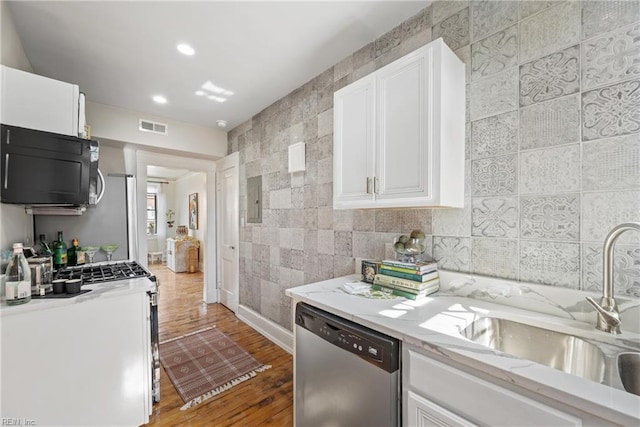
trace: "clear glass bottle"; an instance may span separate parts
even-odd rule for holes
[[[6,304],[12,306],[27,303],[31,300],[31,269],[23,253],[23,243],[14,243],[12,257],[6,269],[5,286],[5,294]]]
[[[55,269],[61,269],[67,266],[67,247],[64,241],[63,236],[63,231],[58,231],[58,240],[54,242],[53,249],[54,253],[53,262]]]
[[[49,256],[53,255],[53,253],[49,245],[46,241],[46,237],[45,234],[40,234],[39,236],[40,254],[44,256]]]

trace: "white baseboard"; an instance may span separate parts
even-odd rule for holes
[[[248,307],[243,305],[239,305],[238,310],[236,314],[238,318],[266,337],[274,343],[289,353],[293,355],[293,333],[253,310]]]

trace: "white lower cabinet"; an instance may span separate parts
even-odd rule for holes
[[[403,353],[403,425],[407,427],[420,426],[468,426],[481,425],[504,426],[583,426],[583,419],[545,404],[509,389],[505,388],[422,354],[421,350],[405,346]]]

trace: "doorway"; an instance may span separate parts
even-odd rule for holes
[[[198,239],[205,249],[205,254],[202,258],[202,268],[204,277],[203,292],[203,301],[210,303],[217,302],[216,281],[216,260],[217,256],[215,223],[216,201],[216,165],[214,161],[205,160],[141,151],[132,153],[136,163],[137,186],[136,193],[140,195],[137,199],[137,210],[139,214],[136,220],[137,229],[138,261],[147,267],[149,247],[148,239],[147,198],[142,196],[147,194],[148,181],[156,180],[148,178],[148,167],[152,166],[170,169],[180,169],[187,170],[193,173],[200,173],[204,174],[203,194],[199,194],[198,201],[198,218],[206,224],[206,229],[199,230]],[[185,210],[185,217],[189,209],[189,203],[186,199],[183,206],[176,205],[175,213],[178,209]],[[159,217],[157,221],[165,221],[165,218]]]
[[[236,152],[218,161],[217,167],[218,171],[217,196],[218,204],[218,212],[217,219],[219,258],[218,257],[219,278],[220,282],[218,286],[221,303],[237,314],[239,303],[239,186],[239,153]]]

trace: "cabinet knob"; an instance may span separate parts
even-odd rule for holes
[[[235,250],[235,247],[231,245],[226,245],[224,246],[232,250]]]

